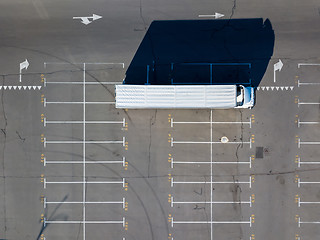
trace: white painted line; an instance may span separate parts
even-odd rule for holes
[[[211,229],[211,240],[213,240],[213,222],[212,224],[213,218],[213,182],[212,184],[213,180],[213,146],[212,141],[213,143],[213,127],[212,122],[213,118],[212,113],[212,108],[210,111],[210,143],[211,141],[210,148],[210,184],[210,193],[211,197],[210,204],[210,211],[211,221],[210,225]]]
[[[250,175],[248,182],[244,181],[209,181],[211,182],[207,181],[174,181],[172,176],[171,180],[171,186],[172,188],[174,184],[249,184],[249,188],[251,188],[251,182],[252,180]]]
[[[320,142],[304,142],[300,141],[300,137],[298,140],[299,140],[298,144],[298,148],[302,147],[300,146],[303,145],[319,145],[320,143]]]
[[[175,123],[176,124],[211,124],[211,122],[175,122],[174,123],[173,118],[171,118],[171,127],[173,127]],[[248,124],[250,127],[251,129],[251,117],[249,122],[212,122],[212,124]]]
[[[251,201],[173,201],[173,197],[171,197],[171,207],[173,207],[175,203],[176,204],[249,204],[250,208],[252,203]]]
[[[44,120],[44,126],[46,126],[48,124],[82,124],[85,122],[83,121],[50,121],[46,120],[46,117]],[[85,121],[86,124],[122,124],[123,126],[124,121]]]
[[[210,224],[208,223],[213,224],[249,224],[251,228],[251,221],[172,221],[172,225],[175,224]]]
[[[298,128],[300,128],[300,125],[304,125],[302,124],[307,125],[316,125],[320,124],[320,122],[312,122],[300,121],[300,119],[298,119]]]
[[[248,162],[244,162],[230,161],[231,162],[227,161],[223,162],[211,161],[213,162],[209,161],[174,161],[174,159],[172,156],[171,161],[171,168],[175,167],[174,166],[174,164],[212,164],[210,163],[215,164],[248,164],[251,169],[251,156],[250,159]]]
[[[89,224],[123,224],[123,220],[119,221],[70,221],[72,220],[68,221],[50,221],[46,220],[45,223],[48,224],[84,224],[82,225]]]
[[[300,80],[298,80],[298,86],[299,88],[302,84],[302,87],[304,85],[308,85],[306,86],[311,85],[320,85],[320,83],[312,83],[304,82],[300,82]]]
[[[122,82],[87,82],[84,84],[89,85],[103,85],[101,84],[107,85],[111,85],[122,84]],[[84,83],[79,81],[73,82],[51,82],[47,81],[46,84],[60,84],[71,85],[69,84],[74,85],[83,85]]]
[[[85,204],[121,204],[123,207],[123,200],[121,201],[91,201],[87,202],[86,200]],[[48,202],[50,201],[45,201],[44,208],[46,208],[46,205],[51,204],[83,204],[83,201],[78,202],[76,201],[71,202],[65,201],[54,201]]]
[[[226,143],[222,143],[221,141],[217,142],[205,141],[206,142],[198,141],[200,142],[194,141],[173,141],[173,138],[170,139],[172,139],[171,142],[171,146],[172,148],[173,144],[249,144],[251,149],[252,147],[251,137],[249,142],[230,142],[230,141]]]
[[[300,68],[302,66],[319,66],[320,64],[316,63],[298,63],[298,68]]]
[[[303,182],[299,180],[301,179],[298,179],[298,186],[300,189],[301,184],[320,184],[320,182]]]
[[[300,102],[299,98],[298,100],[298,104],[297,102],[299,108],[300,105],[319,105],[320,103],[320,102]]]
[[[44,62],[44,67],[45,69],[47,65],[82,65],[85,63],[81,62],[76,62],[72,63],[64,62]],[[84,64],[89,65],[121,65],[123,69],[124,67],[124,63],[115,63],[109,62],[111,63],[105,62],[88,62],[87,64],[87,62]]]
[[[300,229],[301,225],[302,224],[320,224],[320,221],[301,221],[299,217],[299,220],[298,225]]]
[[[46,102],[46,104],[107,104],[105,105],[111,104],[115,104],[115,102],[84,102],[86,103],[82,102]]]
[[[299,207],[303,204],[312,204],[310,205],[315,204],[317,204],[315,205],[320,204],[319,200],[318,202],[316,201],[307,201],[309,202],[305,201],[301,201],[300,196],[298,199],[298,207]]]
[[[54,181],[50,182],[46,181],[45,183],[46,185],[49,184],[85,184],[83,183],[90,184],[122,184],[123,186],[123,181],[61,181],[57,182],[59,181]]]
[[[118,163],[123,165],[123,160],[118,160],[120,161],[114,160],[116,161],[108,160],[95,160],[97,161],[89,160],[91,161],[86,161],[86,164],[118,164]],[[46,164],[83,164],[83,161],[65,160],[67,161],[50,161],[44,160],[44,166],[46,166]]]
[[[89,144],[123,144],[123,140],[111,141],[98,141],[91,140],[87,141],[46,141],[46,144],[84,144],[82,143]]]

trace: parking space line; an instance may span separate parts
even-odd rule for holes
[[[120,224],[124,225],[125,219],[124,217],[123,220],[113,221],[88,221],[90,220],[82,221],[83,220],[79,221],[68,220],[64,221],[53,220],[48,220],[44,219],[44,227],[48,224],[84,224],[82,225],[89,224]]]
[[[44,98],[44,105],[46,108],[46,105],[51,104],[100,104],[111,105],[116,103],[114,102],[102,102],[104,101],[96,102],[71,102],[65,101],[57,102],[59,101],[55,102],[49,102],[45,99],[47,98]]]
[[[124,63],[115,63],[99,62],[90,62],[82,63],[84,62],[80,63],[76,62],[72,63],[71,61],[71,63],[67,62],[44,62],[44,68],[46,68],[48,64],[49,65],[81,65],[85,64],[90,65],[121,65],[123,69],[124,67]]]
[[[171,119],[171,128],[173,128],[174,124],[248,124],[250,127],[251,129],[252,125],[252,120],[250,116],[250,121],[248,122],[217,122],[213,121],[205,122],[206,121],[202,122],[190,122],[176,121],[176,123],[172,117]]]
[[[250,157],[248,162],[229,161],[228,162],[224,161],[226,162],[210,161],[174,161],[174,159],[175,158],[171,157],[171,168],[174,168],[174,164],[212,164],[210,163],[215,164],[248,164],[250,169],[252,166],[252,158]]]
[[[211,202],[207,201],[174,201],[174,199],[172,195],[171,197],[171,207],[173,207],[175,203],[176,204],[211,204],[209,205],[214,204],[249,204],[250,207],[252,207],[252,202],[251,195],[249,201],[209,201]]]
[[[299,129],[301,125],[316,125],[320,124],[320,122],[317,122],[313,121],[315,122],[307,121],[300,121],[299,117],[298,120],[298,127]]]
[[[205,181],[174,181],[174,179],[175,178],[171,177],[171,187],[173,187],[175,183],[176,184],[248,184],[250,189],[252,185],[252,178],[250,175],[248,182],[244,181],[209,181],[211,182]]]
[[[302,198],[298,197],[298,202],[297,200],[298,204],[298,207],[301,207],[302,204],[320,204],[319,200],[318,202],[316,201],[307,201],[309,202],[305,201],[301,201],[301,199]]]
[[[301,145],[319,145],[320,143],[320,142],[314,142],[310,141],[306,142],[307,141],[301,141],[300,137],[299,139],[298,137],[298,148],[301,148]]]
[[[48,143],[49,144],[123,144],[121,145],[125,146],[125,140],[123,137],[123,140],[109,141],[97,141],[93,140],[83,141],[51,141],[46,140],[46,138],[45,137],[43,141],[45,149]]]
[[[301,158],[300,157],[296,157],[296,160],[298,164],[298,167],[301,167],[301,165],[315,165],[320,164],[320,161],[304,161],[306,162],[301,161]]]
[[[320,182],[319,181],[311,182],[312,181],[304,182],[300,180],[302,179],[298,178],[297,177],[298,188],[300,188],[301,184],[320,184]]]
[[[300,82],[300,79],[299,81],[298,79],[297,84],[299,88],[302,84],[302,86],[305,85],[320,85],[320,83],[316,83],[304,82]]]
[[[121,204],[124,209],[125,207],[125,198],[123,198],[122,201],[85,201],[85,204]],[[48,204],[83,204],[83,202],[81,200],[80,202],[74,201],[47,201],[47,198],[44,198],[44,207],[45,209]]]
[[[173,227],[175,223],[176,224],[210,224],[208,223],[213,224],[246,224],[250,225],[251,228],[252,224],[252,221],[251,216],[249,221],[174,221],[173,216],[171,219],[171,227]]]
[[[125,178],[123,178],[123,181],[47,181],[47,180],[45,177],[43,182],[44,184],[44,189],[48,188],[47,187],[47,184],[122,184],[124,188],[125,186]]]
[[[301,225],[302,224],[320,224],[320,221],[301,221],[301,219],[299,216],[298,221],[298,226],[300,229]]]
[[[252,141],[251,137],[249,142],[236,142],[238,141],[232,142],[228,142],[224,143],[220,141],[221,142],[204,141],[174,141],[172,136],[171,141],[171,147],[173,147],[173,144],[249,144],[250,148],[252,148]]]
[[[48,124],[85,124],[83,123],[88,124],[122,124],[123,127],[125,127],[126,123],[126,121],[124,117],[122,121],[77,121],[73,120],[69,121],[55,121],[47,120],[45,116],[43,119],[44,128]]]
[[[211,221],[210,225],[211,231],[211,240],[213,240],[213,203],[213,142],[213,121],[212,108],[210,111],[210,148],[210,185],[210,197],[211,195],[210,202],[210,211]]]
[[[47,160],[46,157],[44,157],[42,158],[43,162],[44,166],[45,166],[48,164],[82,164],[83,162],[84,161],[66,160]],[[86,161],[86,164],[123,164],[121,165],[125,166],[125,157],[123,157],[122,160],[94,160]]]
[[[300,105],[319,105],[320,103],[318,102],[300,102],[300,101],[298,98],[297,101],[298,107],[300,107]]]
[[[316,63],[298,63],[298,68],[300,68],[302,66],[320,66],[320,64]]]
[[[68,85],[83,85],[84,83],[80,81],[66,82],[49,81],[46,80],[46,77],[44,80],[44,86],[46,87],[47,84]],[[113,85],[122,84],[122,82],[87,82],[84,84],[89,85]]]

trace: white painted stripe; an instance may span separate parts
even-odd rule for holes
[[[123,121],[84,121],[86,122],[82,121],[50,121],[46,120],[46,124],[84,124],[82,123],[90,124],[123,124]]]
[[[118,84],[122,84],[122,82],[87,82],[84,84],[89,85],[99,85],[103,84],[108,85],[108,84],[113,85]],[[60,84],[71,85],[69,84],[74,85],[83,85],[84,83],[79,81],[77,82],[51,82],[47,81],[46,84]]]
[[[300,68],[302,66],[319,66],[320,64],[316,63],[298,63],[298,68]]]
[[[67,161],[47,161],[46,159],[46,164],[83,164],[83,161],[71,161],[73,160]],[[101,160],[103,161],[86,161],[86,164],[111,164],[118,163],[123,164],[123,163],[122,159],[121,161],[105,161]]]
[[[46,104],[84,104],[84,102],[46,102]],[[85,104],[115,104],[115,102],[85,102]]]
[[[116,141],[46,141],[46,144],[84,144],[82,143],[89,144],[116,144],[120,143],[123,144],[123,141],[118,140]]]

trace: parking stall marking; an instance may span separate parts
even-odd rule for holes
[[[174,169],[174,164],[207,164],[237,164],[241,165],[242,164],[249,165],[249,168],[252,168],[252,157],[249,157],[249,161],[245,162],[244,160],[243,162],[237,161],[222,161],[224,162],[212,161],[213,162],[209,161],[174,161],[174,159],[173,157],[169,157],[169,161],[172,169],[173,167]]]
[[[81,181],[47,181],[47,179],[45,178],[43,179],[44,189],[46,189],[48,184],[122,184],[123,188],[127,187],[126,186],[126,182],[124,177],[122,181],[85,181],[87,180]]]
[[[301,148],[301,145],[319,145],[320,143],[320,142],[312,141],[301,141],[301,139],[300,138],[296,139],[298,140],[298,148]]]
[[[210,121],[209,122],[203,121],[204,122],[200,121],[194,121],[196,122],[189,121],[191,122],[183,121],[174,121],[174,120],[171,116],[170,124],[171,122],[171,128],[173,128],[174,124],[211,124],[209,125],[214,124],[242,124],[240,125],[244,124],[244,125],[246,124],[250,126],[251,129],[252,125],[252,118],[251,116],[248,122],[241,122],[233,121],[235,122],[230,122],[224,121],[226,122]]]
[[[236,184],[242,184],[249,185],[249,189],[250,188],[252,187],[252,183],[253,181],[251,175],[249,178],[249,181],[237,181],[239,180],[233,181],[174,181],[174,179],[175,178],[171,177],[171,187],[173,187],[175,183],[176,184]]]
[[[170,196],[170,199],[171,207],[175,206],[173,205],[176,204],[244,204],[242,205],[248,204],[251,208],[252,206],[252,199],[250,195],[249,200],[250,201],[209,201],[211,202],[205,201],[174,201],[174,200],[173,196]]]
[[[174,144],[248,144],[252,149],[252,138],[250,138],[248,142],[242,141],[237,141],[229,142],[231,141],[225,142],[221,142],[223,141],[218,142],[208,141],[174,141],[174,139],[175,138],[171,137],[171,146],[172,148]]]
[[[84,161],[68,160],[47,160],[46,157],[45,158],[44,155],[41,157],[41,161],[44,165],[45,166],[48,164],[82,164],[83,162]],[[90,160],[85,163],[88,164],[122,164],[124,168],[126,165],[126,158],[124,157],[123,156],[122,160]]]
[[[120,144],[127,149],[128,143],[123,135],[122,140],[86,140],[86,124],[118,124],[122,126],[122,130],[127,130],[128,125],[124,117],[122,121],[90,120],[86,120],[86,111],[87,105],[97,104],[99,105],[110,104],[114,104],[114,102],[93,101],[89,102],[86,101],[86,85],[97,85],[98,87],[102,84],[116,84],[119,82],[86,82],[86,75],[87,71],[86,66],[90,64],[110,64],[114,65],[119,63],[73,63],[71,65],[79,64],[82,68],[79,67],[83,75],[83,81],[69,82],[65,82],[47,81],[43,73],[41,76],[44,86],[55,84],[62,86],[65,84],[76,85],[82,85],[83,99],[82,101],[56,101],[48,102],[43,93],[41,96],[41,101],[46,108],[48,104],[75,104],[82,105],[82,120],[47,120],[44,114],[41,114],[41,121],[44,127],[55,124],[80,124],[83,126],[82,130],[83,138],[80,140],[70,140],[66,141],[60,140],[49,140],[41,133],[41,141],[45,149],[50,144],[82,144],[82,160],[47,160],[44,154],[41,154],[41,162],[46,166],[49,164],[59,165],[57,164],[83,164],[82,168],[83,172],[82,177],[82,181],[47,181],[43,174],[41,176],[41,182],[43,183],[44,189],[48,189],[47,185],[58,184],[82,184],[82,201],[70,201],[66,202],[54,201],[48,201],[46,197],[42,197],[43,205],[45,209],[49,205],[59,204],[82,205],[82,220],[62,221],[54,221],[50,219],[42,218],[43,225],[54,223],[55,224],[82,224],[83,239],[86,240],[86,224],[121,224],[126,231],[128,228],[128,224],[124,217],[120,220],[110,220],[92,221],[87,219],[86,214],[86,204],[95,205],[109,205],[120,205],[126,212],[128,208],[128,203],[123,196],[122,200],[110,201],[86,201],[86,184],[102,184],[111,185],[115,184],[122,185],[122,187],[126,192],[128,189],[128,184],[123,177],[121,181],[87,181],[86,170],[86,164],[121,164],[127,170],[128,164],[124,156],[121,160],[109,160],[105,159],[101,160],[86,160],[86,144]],[[45,63],[45,68],[50,64],[64,65],[72,63]],[[122,69],[125,65],[121,63]]]
[[[213,144],[247,144],[251,147],[255,140],[255,136],[253,133],[247,142],[243,141],[231,142],[228,140],[221,138],[221,142],[213,141],[213,124],[220,125],[221,124],[232,125],[230,124],[239,125],[246,125],[250,128],[252,128],[252,123],[256,122],[253,113],[250,117],[248,121],[239,122],[241,121],[224,121],[226,122],[218,121],[213,121],[212,109],[210,112],[210,121],[175,121],[171,114],[168,115],[168,122],[171,128],[180,124],[189,125],[206,124],[210,126],[210,141],[178,141],[174,139],[171,133],[168,134],[168,142],[172,148],[175,144],[206,144],[210,146],[210,161],[175,161],[172,153],[168,153],[168,161],[170,164],[170,168],[173,169],[175,165],[188,164],[199,164],[210,165],[210,181],[176,181],[176,178],[170,172],[168,175],[168,180],[172,188],[177,184],[210,184],[210,200],[198,201],[180,201],[174,200],[173,194],[169,194],[168,201],[172,208],[180,204],[206,204],[210,205],[210,219],[207,221],[175,221],[170,213],[168,220],[172,227],[176,224],[210,224],[210,239],[214,240],[213,224],[247,224],[251,227],[255,220],[254,214],[252,214],[249,221],[213,221],[213,206],[224,204],[228,205],[235,204],[247,205],[251,207],[255,200],[254,193],[249,197],[249,201],[213,201],[213,184],[239,184],[248,185],[249,189],[251,189],[254,179],[254,175],[249,175],[249,181],[214,181],[213,176],[213,166],[227,164],[225,165],[239,164],[248,165],[249,169],[252,167],[252,161],[254,160],[254,156],[249,157],[249,161],[213,161]],[[250,236],[250,240],[255,239],[255,235],[251,232]]]
[[[124,197],[122,200],[123,201],[85,201],[85,204],[121,204],[123,209],[125,209],[127,203]],[[83,202],[71,201],[47,201],[47,199],[45,196],[43,199],[43,204],[44,208],[46,208],[48,204],[83,204]]]
[[[58,120],[53,121],[47,120],[46,117],[44,117],[44,114],[41,120],[43,123],[44,127],[46,127],[48,123],[49,124],[85,124],[83,123],[88,124],[122,124],[123,127],[126,127],[126,123],[127,124],[125,119],[124,117],[122,121],[88,121],[74,121],[76,120],[68,121],[56,121]]]
[[[246,224],[252,227],[253,221],[253,217],[251,216],[249,220],[250,221],[174,221],[174,219],[175,218],[171,217],[171,226],[173,229],[174,225],[175,224],[210,224],[208,223],[213,224]]]

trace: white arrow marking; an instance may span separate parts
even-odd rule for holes
[[[201,15],[197,16],[201,18],[202,16],[203,18],[214,17],[216,19],[220,18],[224,16],[224,14],[221,14],[216,12],[215,14],[211,15]]]
[[[283,64],[281,60],[280,61],[280,58],[278,62],[274,64],[274,82],[276,82],[276,71],[279,70],[279,72],[280,72],[283,66]]]
[[[27,69],[29,65],[29,63],[27,59],[23,62],[21,63],[20,64],[20,69],[19,74],[20,72],[19,77],[20,83],[21,81],[21,72],[23,69]]]
[[[85,24],[86,25],[87,25],[93,22],[94,21],[99,19],[103,17],[95,14],[91,15],[93,16],[81,17],[73,17],[73,19],[81,19],[81,23]],[[92,21],[88,20],[91,19],[92,19]]]

